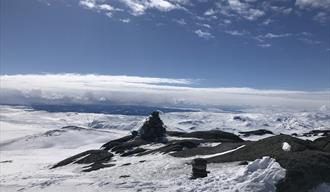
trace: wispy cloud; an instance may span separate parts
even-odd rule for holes
[[[271,47],[271,44],[267,43],[263,43],[256,45],[263,48],[267,48]]]
[[[201,105],[206,106],[232,105],[239,106],[268,106],[297,107],[304,108],[317,107],[328,104],[329,91],[313,92],[278,90],[263,90],[248,88],[201,88],[193,87],[195,80],[163,78],[156,78],[129,76],[91,75],[69,74],[46,74],[42,75],[31,74],[27,75],[1,75],[1,90],[0,94],[1,100],[1,104],[40,104],[44,103],[51,104],[105,104],[120,104],[181,106]]]
[[[89,9],[94,10],[100,12],[104,12],[107,16],[111,17],[113,12],[116,11],[121,11],[121,9],[115,8],[112,5],[104,3],[99,3],[95,0],[80,0],[79,4],[83,7]]]
[[[261,45],[266,45],[263,41],[278,38],[282,38],[292,36],[290,34],[279,31],[279,35],[267,30],[271,27],[277,27],[274,25],[268,26],[272,23],[282,24],[283,17],[298,17],[305,14],[310,17],[312,22],[315,21],[324,26],[330,22],[330,0],[297,0],[293,3],[282,1],[233,0],[208,1],[204,0],[193,1],[189,0],[119,0],[115,1],[111,0],[79,0],[79,5],[86,9],[96,11],[104,14],[111,18],[124,23],[133,23],[137,21],[136,17],[148,17],[148,20],[155,19],[155,26],[166,25],[166,20],[175,22],[181,25],[185,25],[185,28],[201,37],[207,39],[215,38],[217,33],[226,33],[235,36],[239,36],[248,35],[252,38],[257,39],[259,43],[263,42]],[[236,26],[234,30],[230,30],[229,25]],[[259,35],[261,32],[267,33],[263,35]],[[162,18],[161,22],[156,18]],[[176,14],[171,14],[174,10]],[[161,14],[157,15],[158,11]]]
[[[209,39],[214,38],[214,37],[210,32],[201,30],[202,29],[199,29],[194,31],[195,33],[196,34],[200,37],[205,39]]]
[[[225,33],[226,33],[233,36],[243,36],[249,33],[245,31],[230,30],[226,30]]]
[[[181,25],[186,25],[187,24],[185,20],[182,18],[180,19],[173,19],[173,21]]]
[[[166,12],[169,11],[176,9],[180,9],[182,7],[178,4],[175,4],[165,0],[147,0],[143,1],[135,0],[118,0],[127,6],[129,8],[130,8],[132,15],[138,16],[141,15],[145,14],[145,11],[149,9],[155,9],[157,10]]]
[[[299,8],[306,9],[315,8],[326,9],[330,8],[330,1],[328,0],[296,0],[296,3],[295,3]]]

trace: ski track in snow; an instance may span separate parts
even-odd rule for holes
[[[0,106],[0,154],[0,171],[0,189],[5,192],[18,191],[28,192],[41,191],[87,191],[167,191],[185,192],[220,191],[228,192],[237,191],[275,191],[275,184],[281,179],[285,177],[285,170],[274,159],[267,157],[253,161],[246,165],[240,165],[236,162],[230,163],[208,164],[209,176],[202,179],[190,180],[191,168],[190,162],[192,158],[175,158],[168,155],[155,154],[138,157],[136,156],[127,158],[115,156],[114,160],[115,166],[88,173],[80,172],[82,166],[72,165],[50,170],[49,168],[56,163],[68,157],[89,149],[96,149],[108,141],[128,134],[131,130],[136,129],[142,125],[145,116],[134,116],[82,113],[51,113],[44,111],[35,111],[25,107]],[[259,129],[267,129],[277,134],[281,132],[286,134],[307,132],[313,129],[330,129],[330,116],[328,111],[295,111],[283,112],[257,109],[239,113],[190,112],[163,113],[161,117],[169,130],[193,131],[217,129],[234,133]],[[67,129],[59,129],[69,125],[85,127],[81,130]],[[327,183],[319,186],[315,191],[321,191],[330,187]],[[266,136],[253,136],[242,139],[256,140]],[[119,177],[124,175],[130,175],[124,179]],[[126,163],[131,163],[131,165],[121,166]],[[234,119],[235,115],[241,118]],[[150,145],[149,148],[156,147]]]

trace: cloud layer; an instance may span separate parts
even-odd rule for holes
[[[26,75],[1,75],[1,104],[104,104],[123,104],[138,105],[161,106],[184,106],[188,107],[195,106],[258,106],[262,107],[271,106],[301,108],[312,108],[319,107],[323,105],[329,105],[329,91],[315,92],[294,91],[280,90],[261,90],[249,88],[198,88],[193,86],[196,82],[192,80],[186,79],[154,78],[131,76],[90,75],[70,74],[30,74]]]

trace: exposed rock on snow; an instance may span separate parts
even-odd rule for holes
[[[91,164],[82,168],[85,168],[81,171],[87,172],[95,170],[102,168],[113,166],[113,164],[104,164],[107,163],[113,156],[113,154],[107,151],[103,150],[90,150],[83,152],[68,158],[54,165],[52,168],[55,168],[63,166],[70,164]]]
[[[99,151],[106,151],[110,150],[115,153],[119,154],[123,157],[135,155],[145,155],[158,152],[163,153],[168,153],[187,150],[188,149],[197,148],[201,143],[212,142],[242,142],[243,140],[234,134],[216,130],[192,132],[188,133],[182,132],[167,132],[164,124],[159,116],[159,112],[153,112],[149,118],[145,122],[139,130],[138,132],[134,131],[133,130],[132,134],[121,138],[110,141],[100,147],[103,150],[94,150],[92,155],[96,152],[103,154]],[[71,163],[75,163],[75,159],[91,151],[87,151],[62,161],[53,167],[54,169],[60,165],[62,166]],[[159,142],[164,143],[164,145],[159,147],[155,149],[147,149],[142,146]],[[101,160],[97,159],[91,163],[98,164],[98,166],[94,166],[93,170],[99,168],[103,168],[102,164],[104,159],[100,156]],[[168,140],[166,137],[167,135],[172,136],[179,137],[185,139],[172,140]],[[102,161],[101,163],[98,161]],[[190,139],[195,138],[197,139]],[[76,162],[79,163],[80,161]]]
[[[317,135],[326,136],[330,136],[330,130],[313,130],[306,133],[303,133],[303,136],[319,136]]]
[[[202,178],[207,177],[207,174],[210,172],[206,170],[207,168],[207,161],[205,159],[201,158],[197,158],[192,161],[192,175],[191,179]]]
[[[274,134],[274,133],[268,130],[264,129],[258,129],[260,130],[248,131],[244,131],[238,132],[241,134],[245,137],[247,137],[251,135],[261,135],[270,134]]]
[[[275,159],[287,170],[286,178],[277,185],[277,190],[280,191],[290,192],[297,191],[305,191],[309,190],[323,182],[330,182],[330,153],[324,152],[314,146],[313,142],[301,140],[287,135],[279,135],[246,144],[246,146],[230,153],[206,159],[211,163],[216,163],[238,161],[252,161],[256,159],[261,158],[264,156],[269,156]],[[282,150],[282,143],[285,142],[290,143],[292,152],[288,153]]]
[[[166,133],[166,129],[162,120],[160,119],[158,110],[154,112],[152,112],[151,116],[145,121],[143,125],[139,130],[139,134],[142,139],[147,141],[154,142],[163,142]]]
[[[187,138],[196,138],[206,140],[209,142],[213,141],[214,142],[240,142],[245,141],[238,136],[234,134],[222,131],[216,130],[211,130],[207,131],[197,131],[188,133],[186,132],[171,131],[167,131],[167,135],[171,136]]]
[[[330,136],[326,136],[328,137],[322,137],[317,139],[313,141],[313,146],[322,151],[329,152],[330,152]]]

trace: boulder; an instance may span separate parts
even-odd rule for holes
[[[208,172],[209,173],[206,169],[207,169],[207,161],[205,159],[201,158],[197,158],[192,161],[192,175],[191,179],[202,178],[207,177]]]

